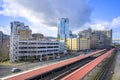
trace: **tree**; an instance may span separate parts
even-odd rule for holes
[[[6,47],[2,45],[1,47],[0,45],[0,62],[9,60],[9,49]]]

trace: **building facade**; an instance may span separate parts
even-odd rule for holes
[[[96,49],[97,48],[99,44],[98,43],[99,39],[97,35],[98,34],[92,33],[91,38],[90,45],[91,49]]]
[[[60,18],[60,20],[59,18],[57,22],[58,30],[58,39],[63,40],[65,41],[69,36],[69,19],[67,18]]]
[[[44,35],[39,33],[36,33],[32,34],[33,39],[38,40],[45,38],[44,37]]]
[[[35,40],[37,39],[32,38],[32,31],[28,28],[30,27],[23,25],[25,24],[17,21],[13,21],[15,22],[11,22],[11,29],[10,44],[10,58],[11,62],[13,62],[23,60],[27,60],[29,58],[37,59],[41,59],[43,55],[58,53],[59,51],[59,43],[58,41],[54,41],[42,39],[38,40],[40,39]]]
[[[67,52],[66,49],[67,51],[66,44],[63,40],[62,40],[59,41],[60,52],[62,53],[66,53]]]
[[[77,51],[90,49],[90,43],[88,39],[89,38],[68,38],[67,41],[67,50],[73,51]]]
[[[16,46],[17,50],[17,52],[19,55],[18,56],[18,60],[27,60],[31,57],[35,59],[33,60],[38,60],[42,58],[43,55],[46,55],[59,53],[59,42],[55,41],[41,40],[24,40],[22,41],[18,41],[18,46]]]
[[[78,39],[76,38],[68,38],[67,41],[67,50],[76,51],[80,50],[79,49],[78,47],[79,43],[78,45]]]
[[[67,39],[69,36],[69,19],[67,18],[59,18],[57,22],[58,29],[58,33],[57,37],[60,43],[60,52],[66,53],[67,51],[66,43]]]
[[[94,49],[98,49],[96,48],[100,49],[105,48],[110,48],[112,43],[112,30],[96,30],[92,32],[91,39],[91,48]]]
[[[31,36],[32,34],[31,30],[27,29],[25,30],[20,30],[19,33],[21,34],[18,35],[19,37],[18,36],[19,40],[28,40],[32,38]]]

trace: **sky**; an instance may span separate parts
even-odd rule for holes
[[[94,30],[106,30],[113,29],[113,37],[116,38],[120,38],[120,12],[119,8],[120,0],[0,0],[0,31],[3,31],[3,33],[8,34],[10,34],[10,22],[15,21],[17,21],[24,22],[26,26],[27,25],[29,26],[33,33],[41,33],[45,35],[46,36],[52,36],[56,37],[57,35],[57,19],[65,17],[65,18],[69,18],[69,29],[73,31],[73,33],[77,33],[76,34],[80,31],[81,31],[90,27],[91,28]]]

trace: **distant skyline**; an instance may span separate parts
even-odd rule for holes
[[[57,37],[57,19],[62,17],[69,18],[70,28],[73,32],[74,33],[79,33],[77,32],[86,29],[90,27],[93,29],[102,30],[109,29],[113,29],[113,37],[120,37],[120,12],[119,8],[120,0],[23,0],[0,0],[1,1],[3,1],[3,4],[0,4],[0,31],[2,31],[6,34],[10,34],[10,22],[13,21],[19,21],[23,22],[27,25],[31,27],[30,28],[33,32],[34,33],[38,33],[38,32],[43,34],[46,36],[52,36]]]

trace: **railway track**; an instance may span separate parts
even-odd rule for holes
[[[94,80],[110,80],[112,75],[111,70],[110,69],[113,63],[115,58],[115,54],[113,54],[107,61],[106,59],[106,64],[104,66],[103,71],[102,69],[101,74]]]
[[[32,77],[25,80],[59,80],[63,77],[67,75],[77,69],[83,66],[93,60],[101,55],[107,51],[105,51],[103,52],[99,55],[95,56],[91,56],[81,60],[75,62],[67,65],[65,66],[63,66],[59,68],[55,69],[45,73],[35,76]]]

